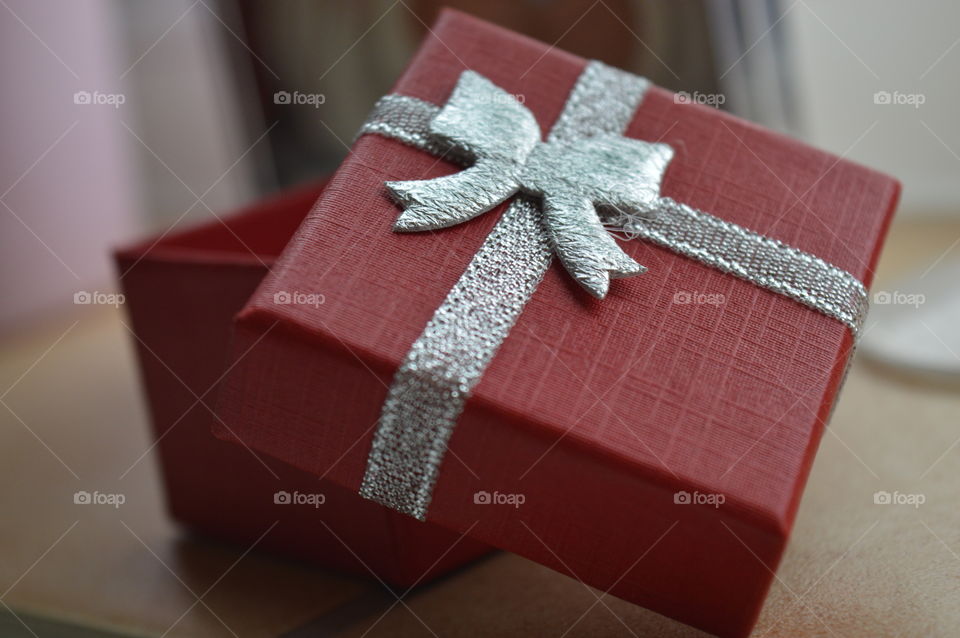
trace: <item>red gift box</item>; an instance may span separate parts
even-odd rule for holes
[[[485,543],[515,552],[607,592],[722,636],[744,636],[752,628],[782,555],[814,455],[841,383],[853,340],[846,325],[779,295],[641,240],[619,243],[648,273],[615,282],[602,302],[585,294],[555,262],[470,397],[449,442],[426,520]],[[456,227],[429,233],[397,234],[390,229],[399,212],[383,187],[386,180],[426,179],[452,173],[460,167],[392,140],[368,134],[359,139],[317,204],[235,322],[234,364],[222,389],[216,433],[356,492],[361,483],[384,398],[398,365],[492,228],[504,206]],[[670,92],[651,87],[626,130],[627,137],[668,143],[676,152],[662,183],[662,194],[818,256],[868,284],[900,189],[893,179],[707,107],[678,103]],[[468,66],[511,94],[521,96],[545,132],[554,123],[585,64],[583,59],[456,12],[444,12],[393,91],[440,105]],[[293,295],[323,295],[324,304],[276,303]]]
[[[362,498],[339,485],[247,449],[217,440],[210,431],[215,418],[210,408],[227,367],[231,321],[255,289],[321,192],[325,182],[300,188],[225,218],[185,232],[166,235],[118,252],[117,261],[135,339],[171,516],[192,529],[248,547],[256,541],[258,548],[369,576],[369,568],[385,581],[404,587],[430,580],[491,550],[485,545],[467,538],[445,553],[458,535],[434,525],[425,525]]]

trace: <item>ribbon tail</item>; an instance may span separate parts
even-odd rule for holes
[[[600,222],[593,204],[588,199],[574,195],[546,195],[544,199],[544,213],[549,236],[557,256],[571,276],[593,296],[600,299],[606,296],[611,278],[625,277],[643,273],[647,269],[625,254]]]
[[[551,261],[551,247],[544,221],[543,208],[535,198],[519,196],[508,206],[467,268],[410,349],[391,386],[370,450],[360,495],[421,520],[427,520],[433,492],[449,441],[469,396],[539,284]],[[603,133],[622,133],[631,120],[648,86],[648,81],[591,61],[581,73],[549,135],[550,140],[573,140]],[[402,127],[379,127],[375,121],[367,130],[401,139],[411,139]],[[438,378],[424,373],[438,361],[447,372]],[[402,111],[390,123],[409,120]],[[445,379],[454,379],[452,383],[441,385]]]
[[[395,181],[387,182],[386,186],[394,198],[404,209],[394,224],[394,231],[408,232],[441,229],[464,222],[492,209],[516,193],[519,188],[516,168],[508,162],[484,158],[472,166],[458,173],[429,180]]]

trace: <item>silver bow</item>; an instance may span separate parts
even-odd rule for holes
[[[540,128],[533,114],[514,97],[474,71],[464,71],[447,103],[429,123],[429,134],[436,143],[450,147],[473,165],[460,172],[435,179],[387,182],[386,186],[404,210],[393,227],[397,231],[425,231],[457,225],[491,209],[521,191],[542,198],[544,218],[552,248],[568,272],[595,297],[603,299],[609,288],[609,278],[640,274],[646,269],[624,253],[604,227],[596,207],[608,207],[633,215],[650,215],[656,210],[661,179],[673,153],[671,146],[607,134],[571,140],[541,142]]]

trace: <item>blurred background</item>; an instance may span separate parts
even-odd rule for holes
[[[340,2],[316,0],[169,0],[165,2],[3,0],[0,10],[0,63],[7,86],[0,110],[4,151],[0,165],[0,299],[0,331],[8,331],[60,306],[77,290],[110,284],[108,257],[110,248],[146,232],[181,227],[334,169],[374,100],[387,91],[442,4],[425,0]],[[905,184],[900,216],[956,216],[960,210],[960,123],[954,113],[960,90],[960,53],[955,26],[960,20],[960,6],[947,0],[905,3],[894,0],[710,0],[518,0],[507,2],[448,0],[454,6],[577,53],[640,73],[667,87],[721,103],[715,105],[896,176]]]
[[[353,579],[182,534],[165,513],[157,459],[111,252],[120,245],[202,224],[219,224],[231,210],[334,171],[374,101],[388,91],[442,5],[429,0],[0,0],[0,426],[0,512],[0,637],[329,635],[367,635],[368,617],[383,617],[376,635],[421,635],[424,629],[373,581]],[[876,366],[855,365],[817,457],[790,545],[756,632],[761,636],[954,636],[960,621],[960,521],[955,497],[960,458],[960,144],[960,3],[944,0],[445,0],[450,5],[567,50],[642,74],[693,101],[720,108],[897,177],[904,193],[874,284],[874,302],[860,350]],[[472,635],[479,626],[522,634],[581,635],[700,636],[697,632],[620,600],[596,602],[598,593],[520,557],[502,553],[411,598],[411,603],[441,634]],[[78,490],[118,492],[126,501],[122,508],[84,508],[72,500]],[[924,507],[882,507],[874,499],[877,492],[924,495]]]

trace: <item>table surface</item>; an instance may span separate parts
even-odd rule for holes
[[[702,633],[646,610],[602,593],[518,556],[501,552],[408,594],[401,604],[380,585],[185,535],[164,515],[157,460],[152,452],[131,342],[119,311],[80,306],[0,341],[0,421],[3,433],[0,538],[0,634],[7,636],[404,636],[437,635],[698,636]],[[754,636],[956,636],[960,622],[960,523],[956,478],[960,472],[960,396],[955,386],[924,383],[885,371],[858,357],[817,457],[790,542]],[[959,253],[960,223],[909,222],[894,225],[875,286],[892,285],[903,273],[926,268],[946,252]],[[121,507],[83,507],[72,502],[77,490],[124,494]],[[925,495],[922,506],[874,504],[877,490]]]

